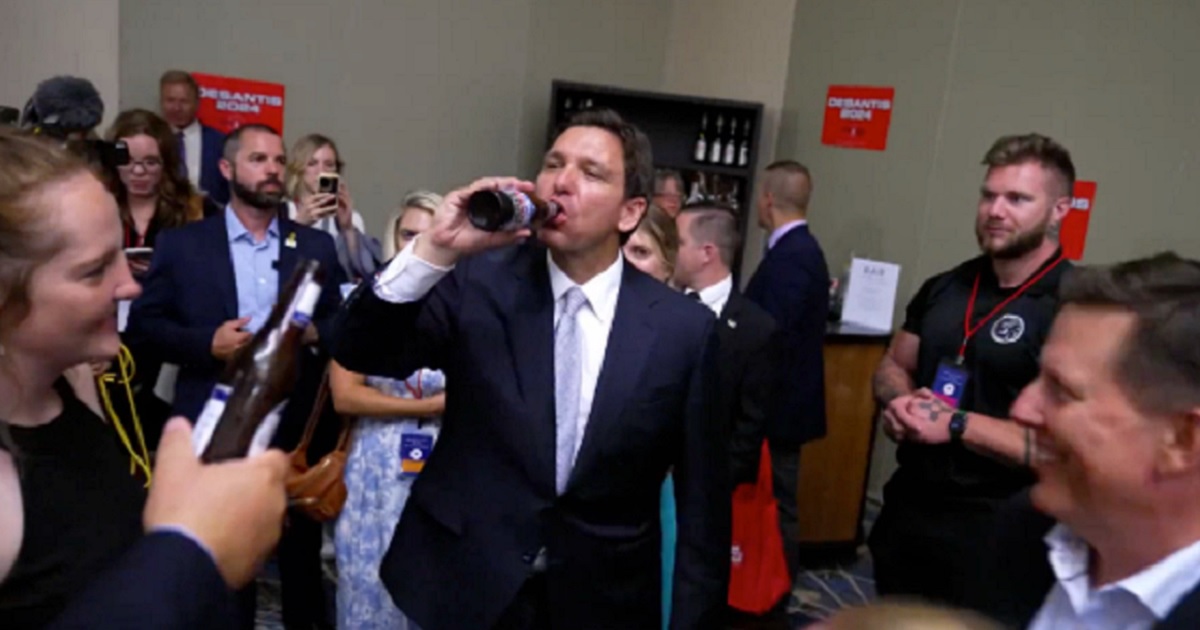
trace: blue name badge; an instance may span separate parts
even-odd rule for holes
[[[406,432],[401,435],[400,453],[401,457],[401,477],[415,477],[422,471],[434,445],[434,436],[427,433]]]
[[[959,407],[968,379],[968,375],[964,367],[956,362],[944,359],[939,363],[931,390],[934,395],[956,409]]]

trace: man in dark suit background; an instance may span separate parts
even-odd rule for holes
[[[981,571],[971,591],[974,606],[1009,624],[1039,630],[1070,627],[1190,629],[1200,627],[1200,469],[1200,319],[1200,262],[1162,254],[1109,267],[1083,267],[1067,274],[1062,281],[1059,311],[1042,351],[1041,373],[1017,398],[1011,414],[1034,444],[1032,463],[1038,478],[1022,504],[1006,506],[997,521],[990,566]],[[1027,508],[1029,499],[1050,520]]]
[[[186,171],[187,178],[197,190],[207,195],[212,202],[205,207],[222,208],[229,200],[229,188],[219,166],[224,142],[224,133],[202,124],[196,114],[199,103],[199,86],[189,73],[178,70],[169,70],[160,77],[160,107],[163,118],[169,123],[176,134],[181,154],[181,163]]]
[[[484,179],[448,195],[432,227],[397,256],[374,285],[357,289],[348,302],[335,356],[349,370],[402,377],[425,365],[447,372],[446,413],[439,442],[414,486],[380,573],[399,608],[425,630],[497,628],[657,628],[661,625],[660,489],[668,469],[673,469],[678,513],[678,544],[671,626],[677,628],[719,628],[727,591],[730,505],[724,420],[714,413],[711,355],[715,341],[711,313],[623,261],[619,247],[644,214],[654,175],[647,137],[609,109],[578,113],[547,153],[535,185],[512,179]],[[563,208],[527,243],[528,230],[488,234],[470,227],[464,205],[470,193],[504,187],[533,191]]]
[[[295,223],[277,213],[283,191],[282,174],[287,162],[281,137],[267,126],[242,126],[227,138],[221,168],[232,192],[230,204],[218,215],[161,234],[140,297],[131,307],[128,329],[129,343],[179,365],[173,412],[195,421],[227,363],[265,322],[283,286],[301,258],[317,260],[324,270],[323,291],[306,338],[309,350],[301,353],[300,374],[272,444],[287,451],[296,446],[313,403],[329,356],[324,348],[332,337],[332,321],[338,307],[343,276],[330,235]],[[320,525],[294,510],[280,550],[285,622],[324,620],[319,549],[321,542]],[[327,426],[309,455],[316,459],[336,428]]]
[[[812,178],[807,168],[794,160],[777,161],[766,168],[756,203],[758,224],[770,234],[764,257],[746,287],[745,295],[773,316],[783,332],[778,349],[778,379],[787,386],[781,387],[767,416],[767,433],[772,461],[774,483],[779,501],[779,514],[789,568],[794,576],[799,564],[797,495],[800,449],[804,443],[825,436],[825,413],[823,343],[827,322],[830,278],[823,251],[807,225],[807,212],[812,190]]]
[[[679,246],[675,268],[675,283],[689,296],[707,306],[717,317],[718,351],[716,356],[719,388],[723,408],[728,410],[731,434],[730,446],[731,480],[734,485],[755,482],[762,443],[765,435],[767,406],[777,392],[773,343],[777,341],[778,326],[769,314],[742,295],[734,285],[731,269],[740,241],[734,213],[730,208],[708,202],[685,205],[676,218],[679,237]]]

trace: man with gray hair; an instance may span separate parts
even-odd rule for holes
[[[1085,627],[1097,630],[1124,628],[1200,628],[1200,456],[1200,263],[1168,253],[1107,267],[1084,267],[1066,275],[1060,290],[1060,309],[1042,351],[1040,375],[1021,392],[1010,413],[1016,422],[1033,436],[1035,484],[1028,495],[1035,507],[1053,520],[1037,522],[1033,511],[1005,510],[996,526],[997,540],[988,547],[994,563],[979,574],[984,583],[973,591],[987,602],[981,607],[1007,623],[1037,629]]]

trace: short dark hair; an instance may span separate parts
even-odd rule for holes
[[[694,216],[694,221],[690,224],[689,235],[701,243],[712,243],[717,247],[722,263],[732,268],[740,243],[740,234],[737,226],[736,211],[728,204],[706,201],[698,201],[684,205],[680,211],[680,216],[686,214]]]
[[[663,183],[669,180],[674,181],[679,192],[682,194],[685,189],[685,184],[682,176],[679,171],[672,169],[657,169],[654,175],[654,188],[653,192],[657,194],[659,184]]]
[[[1065,188],[1060,195],[1070,197],[1073,193],[1076,171],[1069,151],[1053,139],[1037,133],[1030,133],[1021,135],[1007,135],[996,140],[983,158],[982,164],[994,168],[1034,162],[1058,175]]]
[[[281,136],[281,134],[269,125],[258,123],[251,123],[239,127],[230,132],[224,139],[222,150],[222,157],[226,160],[232,163],[236,160],[236,155],[240,147],[242,136],[248,132],[255,132],[266,133],[277,136]]]
[[[560,131],[558,135],[573,127],[587,126],[601,128],[615,135],[621,141],[624,166],[625,186],[624,194],[626,199],[639,198],[649,199],[653,193],[653,183],[654,173],[652,149],[649,139],[639,128],[623,119],[616,111],[605,108],[596,108],[582,111],[574,115]]]
[[[1150,257],[1107,266],[1078,267],[1065,276],[1060,288],[1061,305],[1072,305],[1116,308],[1132,312],[1137,320],[1134,330],[1126,341],[1116,373],[1119,383],[1129,397],[1145,411],[1170,412],[1200,406],[1200,261],[1183,259],[1171,251]]]
[[[797,161],[788,159],[775,161],[766,167],[766,173],[782,173],[786,175],[788,183],[792,183],[793,176],[804,176],[804,185],[785,186],[783,182],[776,178],[768,176],[764,180],[765,191],[769,193],[785,206],[790,206],[797,210],[807,211],[813,188],[813,180],[809,169]]]
[[[200,91],[198,84],[190,73],[180,70],[169,70],[164,72],[160,79],[160,90],[167,85],[185,84],[191,88],[194,97],[199,98]]]

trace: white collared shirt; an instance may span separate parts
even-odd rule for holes
[[[201,190],[200,183],[202,171],[202,143],[201,124],[197,118],[189,125],[182,129],[185,151],[185,163],[188,179],[197,191]],[[213,191],[203,191],[209,194]]]
[[[587,302],[576,314],[577,327],[583,338],[582,369],[575,449],[577,454],[582,443],[595,396],[595,390],[604,361],[609,335],[612,328],[624,267],[623,257],[619,252],[616,260],[607,268],[580,287]],[[413,239],[392,261],[379,276],[375,285],[375,294],[382,299],[394,303],[412,302],[423,298],[451,268],[439,267],[422,260],[413,253],[417,239]],[[554,322],[556,326],[562,314],[563,305],[561,298],[575,284],[554,262],[551,257],[548,261],[550,283],[554,302]]]
[[[697,292],[700,300],[703,304],[713,311],[716,316],[719,317],[728,301],[732,288],[732,275],[727,275],[724,279],[708,287],[702,289]]]
[[[768,250],[772,248],[789,232],[801,226],[807,225],[807,219],[799,219],[787,223],[775,229],[771,234],[768,240],[767,247]]]
[[[1117,582],[1095,589],[1090,582],[1089,569],[1090,549],[1087,543],[1075,535],[1064,524],[1058,524],[1044,537],[1049,550],[1049,562],[1057,580],[1030,626],[1030,630],[1047,630],[1063,628],[1097,630],[1146,630],[1165,618],[1183,597],[1200,583],[1200,541],[1177,551],[1138,573]]]

